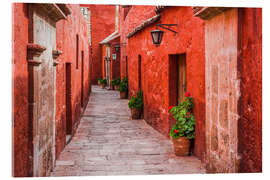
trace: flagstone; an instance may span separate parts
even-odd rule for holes
[[[56,161],[56,165],[50,176],[78,176],[121,175],[135,175],[158,174],[176,174],[205,173],[205,169],[199,160],[195,156],[179,157],[174,155],[172,142],[147,124],[144,120],[130,120],[130,111],[128,108],[128,100],[119,99],[119,91],[110,91],[102,89],[96,86],[93,86],[89,102],[79,125],[77,131],[69,144],[65,148]]]

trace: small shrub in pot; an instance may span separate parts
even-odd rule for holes
[[[127,98],[128,86],[128,81],[126,77],[124,77],[122,81],[120,83],[118,89],[120,92],[120,98],[122,99],[126,99]]]
[[[143,107],[143,93],[140,89],[140,91],[138,91],[136,96],[132,96],[128,104],[129,108],[131,109],[131,113],[132,119],[140,119],[142,113]]]
[[[105,88],[107,84],[107,80],[106,79],[102,79],[101,78],[100,83],[102,87],[103,90]]]

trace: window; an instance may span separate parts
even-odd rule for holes
[[[78,69],[78,60],[79,56],[78,58],[79,54],[79,37],[77,33],[76,36],[76,69]]]

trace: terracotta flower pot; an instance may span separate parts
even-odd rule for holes
[[[118,85],[114,85],[114,90],[118,90],[119,85],[118,87]]]
[[[132,119],[140,119],[141,117],[141,110],[140,109],[132,108],[131,109],[131,115]]]
[[[125,92],[120,92],[120,99],[126,99],[127,97],[127,92],[123,91]]]
[[[172,139],[174,146],[175,155],[180,156],[187,156],[189,154],[190,144],[190,140],[188,138],[184,137],[180,137],[175,139],[173,137]]]
[[[106,86],[106,84],[101,84],[102,89],[104,89]]]

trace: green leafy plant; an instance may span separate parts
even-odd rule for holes
[[[128,104],[129,108],[135,108],[141,110],[143,109],[143,93],[140,89],[140,91],[138,91],[136,96],[132,96]]]
[[[106,77],[105,79],[101,79],[100,82],[100,84],[105,84],[106,86],[107,82]]]
[[[120,92],[127,92],[128,90],[128,81],[126,77],[124,77],[122,81],[120,83],[118,89]]]
[[[121,80],[121,78],[119,77],[117,78],[112,80],[112,84],[113,86],[118,85],[120,84]]]
[[[97,78],[97,80],[100,84],[102,82],[100,81],[104,78]]]
[[[120,77],[116,78],[116,85],[119,85],[121,81],[121,77],[119,76]]]
[[[182,137],[186,137],[189,139],[194,139],[195,135],[195,125],[196,123],[195,118],[192,113],[193,103],[193,98],[191,97],[189,92],[188,91],[185,95],[185,99],[178,105],[173,107],[174,106],[170,106],[169,109],[169,111],[173,116],[176,121],[176,123],[172,128],[170,132],[170,136],[171,136],[174,138]]]

